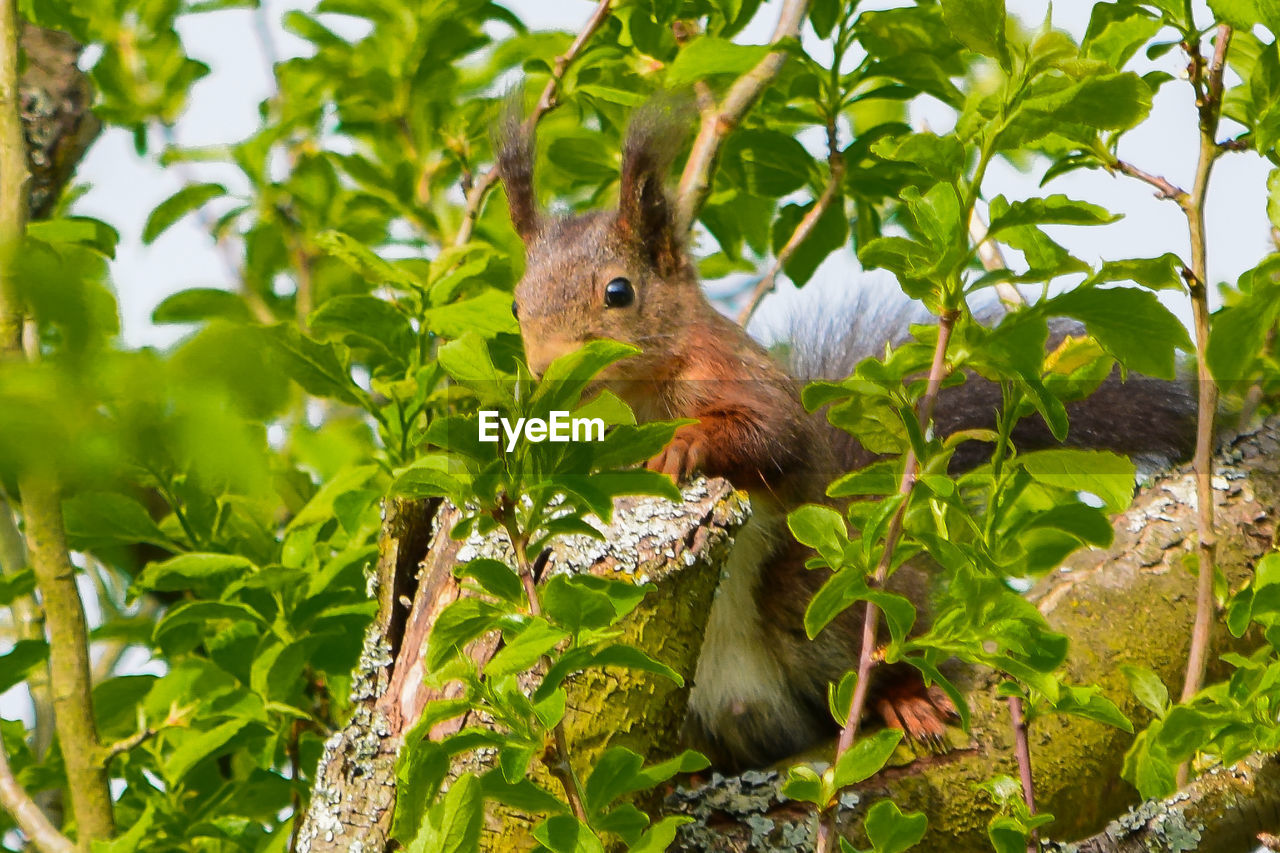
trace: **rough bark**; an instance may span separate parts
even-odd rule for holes
[[[23,26],[20,45],[27,64],[19,81],[19,107],[27,145],[28,163],[31,179],[29,186],[29,214],[31,219],[43,219],[51,213],[80,160],[99,133],[102,125],[90,109],[92,97],[87,77],[78,69],[77,62],[81,48],[77,42],[65,33],[28,25]]]
[[[395,799],[394,756],[427,702],[442,695],[423,684],[422,656],[435,615],[467,592],[453,575],[454,567],[478,556],[500,556],[507,547],[502,539],[455,541],[447,535],[458,517],[456,508],[392,501],[387,507],[376,579],[380,611],[367,639],[353,698],[357,709],[351,722],[325,745],[310,806],[299,835],[298,851],[381,850],[387,846]],[[710,601],[733,532],[746,519],[745,499],[722,481],[700,481],[686,488],[682,505],[635,499],[621,502],[603,541],[573,536],[555,549],[546,572],[582,572],[652,584],[657,587],[621,626],[623,638],[691,679]],[[586,768],[607,746],[624,745],[647,756],[664,756],[673,750],[688,691],[661,678],[611,670],[578,676],[570,686],[568,721],[575,763]],[[535,816],[506,811],[487,825],[486,844],[493,850],[527,846],[527,832]],[[468,650],[482,664],[498,649],[493,638]],[[435,737],[476,721],[461,718],[437,727]]]
[[[1259,834],[1280,828],[1280,755],[1253,755],[1231,767],[1217,767],[1207,772],[1168,800],[1142,803],[1108,824],[1101,833],[1077,843],[1047,843],[1043,853],[1163,853],[1167,851],[1216,851],[1249,850],[1258,848]]]

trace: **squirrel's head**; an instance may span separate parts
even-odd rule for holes
[[[618,364],[612,372],[616,378],[643,376],[660,367],[658,358],[669,358],[675,333],[687,323],[692,300],[702,301],[695,269],[685,253],[664,188],[665,177],[684,132],[675,122],[676,111],[656,107],[640,111],[630,123],[623,148],[618,207],[565,218],[549,215],[538,206],[533,189],[534,145],[531,131],[515,109],[509,109],[497,137],[497,164],[508,199],[513,224],[526,246],[526,270],[515,291],[515,306],[530,369],[539,376],[555,358],[593,339],[608,338],[638,346],[646,353]]]

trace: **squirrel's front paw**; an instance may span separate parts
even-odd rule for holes
[[[706,458],[707,445],[705,436],[701,431],[691,430],[684,426],[676,432],[671,441],[661,452],[649,460],[646,466],[648,469],[669,475],[678,482],[687,479],[696,471],[701,469]]]

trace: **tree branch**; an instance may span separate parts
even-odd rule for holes
[[[550,80],[546,84],[533,111],[526,119],[526,125],[530,128],[535,127],[544,115],[558,106],[557,96],[560,83],[567,69],[580,54],[591,37],[600,27],[608,17],[612,0],[599,0],[593,13],[566,52],[555,59]],[[499,178],[497,167],[493,165],[473,182],[467,191],[464,218],[453,240],[454,246],[462,246],[470,240],[487,195]]]
[[[679,183],[675,204],[676,234],[685,234],[691,229],[708,194],[720,151],[729,134],[734,130],[767,86],[776,78],[787,58],[786,51],[778,50],[768,54],[753,68],[741,77],[730,87],[721,104],[713,108],[703,110],[700,128]],[[809,0],[785,0],[771,40],[771,45],[798,36],[808,10]]]
[[[43,602],[50,633],[50,680],[56,727],[64,758],[70,799],[78,830],[79,848],[87,850],[93,840],[110,838],[114,832],[111,795],[93,719],[87,630],[62,523],[60,492],[55,479],[29,470],[18,476],[29,558]],[[23,356],[23,313],[17,297],[13,263],[25,233],[28,199],[27,149],[19,112],[17,63],[19,24],[14,0],[0,0],[0,359],[17,360]]]
[[[4,746],[0,741],[0,804],[8,811],[21,831],[37,850],[43,853],[75,853],[75,845],[58,830],[30,797],[12,773]]]

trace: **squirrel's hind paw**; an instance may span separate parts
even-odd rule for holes
[[[959,719],[958,713],[950,698],[936,685],[928,687],[918,678],[906,679],[896,679],[891,683],[876,687],[877,699],[876,710],[887,726],[901,730],[911,740],[924,746],[932,752],[946,752],[949,748],[946,736],[947,723]]]

